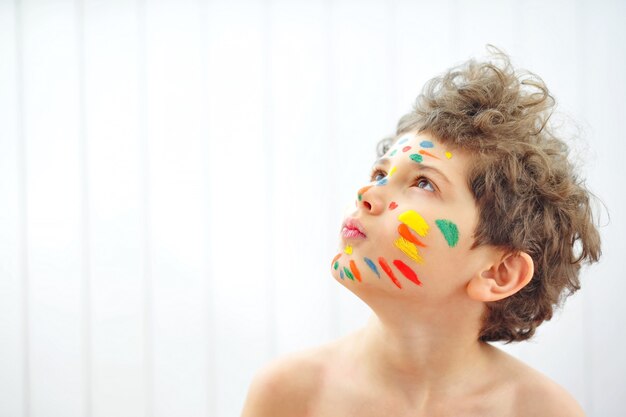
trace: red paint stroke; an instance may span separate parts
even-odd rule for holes
[[[393,272],[383,257],[379,257],[378,259],[379,263],[382,268],[387,274],[398,288],[402,288],[401,283],[398,281]]]
[[[362,282],[360,271],[358,269],[354,261],[355,260],[350,260],[350,268],[354,276],[356,277],[359,282]]]
[[[441,159],[436,156],[424,150],[419,150],[419,153],[423,155],[426,155],[432,157],[436,159]]]
[[[406,224],[403,223],[398,226],[398,231],[401,236],[408,241],[415,244],[415,245],[423,247],[428,247],[423,243],[416,237],[412,234],[410,230]]]
[[[420,286],[422,286],[421,282],[414,271],[404,263],[400,260],[394,260],[393,263],[402,273],[404,276],[416,284]]]
[[[331,267],[334,267],[334,263],[341,257],[342,253],[341,252],[337,254],[333,259],[331,263]]]
[[[389,209],[392,210],[398,207],[398,205],[394,202],[392,201],[389,205]]]
[[[404,147],[403,147],[402,151],[405,152],[406,152],[411,149],[411,146],[406,146]]]

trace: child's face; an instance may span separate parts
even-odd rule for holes
[[[478,220],[478,211],[467,183],[466,172],[471,163],[471,154],[447,149],[429,134],[403,134],[385,155],[373,165],[370,182],[356,192],[356,210],[344,220],[340,236],[340,251],[331,263],[332,275],[340,282],[354,291],[382,290],[389,294],[443,300],[454,292],[463,290],[466,284],[486,260],[485,254],[478,248],[470,251],[473,232]]]

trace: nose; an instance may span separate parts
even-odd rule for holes
[[[379,214],[383,212],[385,203],[382,196],[381,187],[374,185],[370,185],[360,189],[358,192],[358,199],[357,206],[361,209],[370,214],[375,215]]]

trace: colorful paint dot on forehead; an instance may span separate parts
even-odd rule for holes
[[[380,278],[380,274],[376,266],[373,261],[366,257],[364,257],[364,260],[369,267],[378,277],[379,278]]]
[[[377,181],[376,185],[379,186],[383,186],[387,184],[388,182],[388,178],[386,177]]]
[[[402,223],[398,227],[398,231],[401,236],[408,241],[418,246],[425,247],[426,247],[426,245],[420,241],[417,237],[412,234],[407,225]]]
[[[398,144],[402,144],[406,143],[409,139],[409,137],[405,137],[401,139],[398,142]]]
[[[422,286],[422,284],[417,275],[412,269],[403,262],[400,260],[394,260],[393,263],[400,272],[408,279],[420,286]]]
[[[418,154],[411,154],[410,157],[414,162],[421,163],[423,160],[423,156]]]
[[[390,154],[389,156],[392,157],[397,153],[397,149],[394,149]]]
[[[355,278],[360,282],[362,282],[361,275],[359,269],[358,269],[354,260],[350,260],[350,269]]]
[[[433,148],[434,146],[432,142],[430,141],[422,141],[420,144],[421,147],[426,148]]]
[[[390,177],[397,171],[397,167],[395,166],[393,166],[390,170],[389,174],[387,175]]]
[[[402,148],[402,151],[405,152],[409,151],[411,148],[411,146],[406,146]]]
[[[352,247],[349,245],[347,246],[346,247],[344,251],[346,254],[351,255],[353,251]]]
[[[419,150],[419,152],[420,154],[432,157],[436,159],[441,159],[436,156],[424,150]]]
[[[354,277],[350,271],[351,270],[348,270],[344,265],[343,270],[348,278],[354,281]]]
[[[418,263],[423,263],[424,261],[420,255],[416,246],[412,243],[402,237],[400,237],[394,241],[394,245],[413,260]]]
[[[393,272],[383,257],[379,257],[378,260],[381,267],[389,277],[392,281],[398,288],[402,288],[401,283],[398,281]]]
[[[388,207],[391,211],[392,210],[398,207],[397,203],[396,203],[392,201],[389,205]]]
[[[405,224],[421,236],[424,237],[428,233],[429,227],[427,223],[423,217],[413,210],[409,210],[402,213],[398,216],[398,220]]]
[[[452,222],[448,220],[440,219],[435,221],[436,224],[444,236],[447,242],[450,247],[454,247],[458,242],[459,236],[458,227]]]
[[[446,150],[445,155],[447,159],[451,159],[452,155],[451,152],[447,151]]]

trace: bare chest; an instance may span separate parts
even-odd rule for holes
[[[403,417],[517,417],[519,413],[515,409],[516,399],[512,390],[495,387],[470,396],[458,397],[451,396],[429,401],[421,406],[401,400],[399,396],[389,392],[385,393],[357,380],[337,379],[331,381],[326,381],[323,388],[319,390],[315,400],[310,402],[307,417]]]

